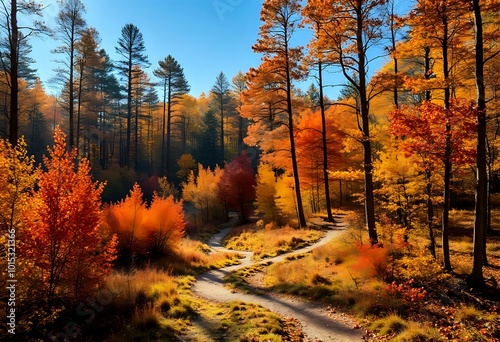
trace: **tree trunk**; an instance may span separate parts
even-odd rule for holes
[[[322,67],[322,62],[319,60],[318,65],[319,94],[322,125],[322,134],[323,156],[323,170],[324,186],[326,203],[326,207],[328,222],[332,222],[334,221],[332,213],[330,196],[330,192],[328,172],[328,162],[327,139],[327,132],[324,99],[323,90]]]
[[[394,104],[396,108],[399,108],[398,87],[398,61],[396,53],[396,40],[395,17],[394,0],[391,4],[390,21],[391,43],[392,44],[391,51],[393,55],[394,71],[394,77],[393,98]]]
[[[431,171],[426,169],[425,173],[426,185],[426,193],[427,219],[427,223],[429,235],[429,244],[428,248],[430,252],[434,259],[436,259],[436,252],[435,237],[433,227],[433,213],[432,192]]]
[[[220,157],[221,163],[224,163],[225,154],[224,147],[224,102],[223,104],[224,98],[224,93],[222,92],[220,96],[220,108],[221,114],[220,133],[220,145],[221,143],[220,150]],[[222,91],[222,86],[221,89]]]
[[[75,40],[75,34],[74,30],[76,29],[72,25],[71,32],[70,50],[69,73],[69,85],[68,83],[69,89],[69,141],[70,147],[75,147],[74,123],[74,58],[75,46],[74,48]]]
[[[126,166],[131,167],[130,161],[131,143],[131,129],[132,107],[132,56],[129,56],[128,67],[128,71],[127,106],[127,118],[126,137],[126,141],[125,156],[124,157]]]
[[[10,48],[11,59],[10,78],[11,85],[10,102],[9,129],[9,141],[12,146],[16,146],[18,139],[18,95],[19,91],[18,76],[18,42],[19,36],[17,21],[17,0],[11,0],[11,14],[10,23],[11,27]]]
[[[167,97],[168,95],[167,102],[167,128],[166,137],[167,141],[166,152],[166,173],[167,179],[171,180],[170,179],[171,159],[171,116],[172,118],[171,109],[171,96],[172,98],[171,92],[171,88],[172,80],[169,79],[168,84]]]
[[[161,153],[161,171],[160,169],[161,174],[165,174],[165,143],[166,123],[166,97],[167,99],[166,92],[167,85],[166,83],[166,79],[164,80],[163,97],[163,113],[162,128],[162,132]]]
[[[449,216],[451,193],[451,175],[452,169],[451,156],[452,152],[451,135],[451,124],[449,120],[450,112],[450,102],[451,94],[449,86],[446,84],[444,91],[444,104],[446,119],[445,135],[446,135],[444,163],[444,180],[443,203],[442,226],[442,242],[443,266],[445,271],[451,271],[452,269],[450,260],[449,245]],[[448,21],[446,16],[442,18],[443,28],[442,52],[443,64],[443,77],[446,83],[449,78],[448,45],[449,47],[448,36]]]
[[[296,201],[298,220],[299,225],[302,229],[306,227],[306,222],[303,207],[298,170],[298,165],[297,161],[294,137],[294,123],[293,119],[292,98],[292,93],[291,80],[289,60],[288,51],[288,46],[285,46],[285,54],[286,64],[285,68],[286,74],[286,86],[287,108],[289,130],[290,150],[291,154],[292,168],[294,180],[294,189],[296,197]],[[287,36],[286,28],[285,26],[285,36]]]
[[[82,90],[83,78],[84,70],[85,69],[81,68],[79,80],[78,79],[79,84],[78,95],[77,114],[77,118],[76,137],[76,141],[75,146],[78,150],[78,146],[80,138],[81,122],[81,102]]]
[[[478,287],[484,286],[483,267],[484,262],[483,258],[485,254],[486,247],[487,207],[487,182],[486,147],[487,131],[485,91],[484,78],[484,62],[482,18],[479,0],[473,0],[474,23],[475,29],[475,66],[477,97],[478,122],[477,143],[477,157],[476,161],[477,165],[475,205],[474,240],[473,265],[470,280],[472,285]]]
[[[371,145],[369,123],[369,101],[367,97],[366,72],[365,66],[366,62],[366,57],[364,51],[363,37],[364,19],[361,13],[358,13],[357,18],[357,50],[359,65],[359,95],[361,116],[362,120],[363,148],[364,170],[365,200],[365,208],[366,222],[368,230],[370,242],[374,244],[378,243],[378,238],[375,223],[375,216],[373,176],[372,154]]]
[[[430,79],[431,75],[431,71],[430,64],[431,60],[430,57],[430,47],[424,47],[424,75],[425,79]],[[431,98],[431,91],[429,90],[425,90],[425,100],[430,102]]]
[[[140,85],[138,83],[137,85],[136,97],[135,102],[135,115],[134,136],[134,159],[133,157],[134,163],[134,168],[137,172],[138,164],[138,156],[139,134],[139,89]]]

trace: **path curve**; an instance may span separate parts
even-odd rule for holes
[[[315,341],[344,341],[349,342],[362,340],[362,331],[353,328],[353,324],[349,325],[334,319],[322,305],[315,304],[297,299],[291,299],[287,297],[270,295],[257,295],[234,292],[224,287],[223,277],[233,271],[256,263],[272,261],[279,262],[292,255],[302,254],[327,243],[345,229],[344,224],[337,224],[333,230],[329,230],[324,237],[312,245],[275,257],[255,262],[251,261],[252,252],[241,251],[237,252],[245,256],[241,264],[210,271],[198,276],[193,287],[193,292],[202,297],[215,302],[229,302],[234,300],[255,303],[281,315],[292,317],[298,320],[308,340]],[[222,239],[233,228],[229,227],[222,230],[211,238],[208,244],[212,249],[219,251],[235,251],[225,249],[221,243]]]

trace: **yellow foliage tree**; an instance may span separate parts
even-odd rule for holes
[[[193,170],[196,169],[196,162],[192,155],[190,154],[184,154],[178,159],[177,163],[180,169],[177,173],[177,177],[182,181],[185,181]]]
[[[261,163],[258,169],[256,192],[256,203],[257,213],[261,214],[266,223],[275,221],[279,226],[286,223],[296,215],[296,208],[295,195],[293,187],[294,181],[292,176],[287,174],[279,175],[275,172],[269,164]],[[310,211],[304,214],[309,215]]]
[[[277,178],[271,168],[268,164],[261,163],[258,168],[256,191],[256,200],[255,204],[257,211],[257,213],[263,215],[263,220],[268,223],[273,221],[281,225],[281,216],[276,203],[276,194],[277,190],[276,188]]]
[[[0,139],[0,187],[3,191],[0,191],[0,224],[3,238],[7,230],[17,229],[21,222],[20,211],[25,208],[31,197],[30,193],[37,179],[35,171],[34,159],[27,154],[25,141],[20,139],[16,147],[11,146],[7,140]]]
[[[6,280],[8,267],[7,263],[9,258],[7,258],[8,247],[16,249],[17,232],[22,226],[22,219],[21,214],[23,209],[26,208],[32,197],[31,193],[37,178],[35,171],[34,161],[33,157],[28,156],[26,149],[26,145],[22,139],[19,139],[17,146],[13,147],[7,140],[0,139],[0,187],[3,191],[0,191],[0,255],[1,259],[0,264],[2,268],[1,279],[2,281]],[[19,270],[20,266],[19,260],[13,259]]]
[[[213,171],[208,167],[205,169],[202,164],[198,164],[197,175],[192,171],[187,180],[187,182],[182,183],[182,195],[184,200],[190,202],[201,212],[202,220],[206,222],[213,218],[217,218],[217,213],[221,207],[221,204],[218,199],[218,185],[224,171],[217,166]]]
[[[425,180],[414,156],[407,156],[394,145],[387,148],[386,151],[380,153],[379,158],[374,164],[374,179],[383,185],[375,191],[383,207],[396,215],[398,223],[408,229],[412,227],[413,220],[425,202],[423,189],[425,188]]]

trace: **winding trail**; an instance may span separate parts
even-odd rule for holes
[[[245,256],[241,264],[210,271],[198,276],[193,287],[194,293],[211,301],[220,302],[228,302],[236,300],[258,304],[280,315],[292,317],[299,321],[303,331],[309,341],[360,341],[362,337],[362,331],[353,328],[354,323],[348,324],[332,317],[331,313],[324,306],[296,299],[270,294],[261,295],[247,294],[232,291],[224,287],[223,279],[225,275],[235,270],[246,267],[254,263],[273,262],[279,262],[292,255],[302,254],[327,243],[345,229],[344,223],[338,223],[333,230],[329,230],[324,237],[312,245],[275,257],[255,262],[251,261],[252,252],[237,251]],[[222,246],[221,242],[224,236],[233,228],[229,227],[222,230],[211,238],[208,244],[212,249],[219,251],[229,251]]]

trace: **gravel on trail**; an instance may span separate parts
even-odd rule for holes
[[[274,312],[286,317],[292,317],[298,321],[308,341],[321,341],[325,342],[332,341],[361,341],[363,336],[362,331],[354,328],[356,324],[348,318],[334,313],[326,306],[295,298],[273,294],[255,295],[231,291],[225,287],[223,279],[225,275],[235,270],[246,267],[254,263],[265,262],[279,262],[292,255],[302,254],[327,243],[346,228],[342,222],[335,226],[333,230],[328,230],[325,236],[312,245],[275,257],[255,262],[251,260],[252,252],[238,252],[244,256],[241,264],[210,271],[198,276],[193,287],[193,292],[203,298],[216,302],[229,302],[234,300],[258,304]],[[217,234],[212,237],[208,244],[213,250],[222,251],[229,251],[224,249],[221,242],[224,236],[233,228],[229,227],[223,229]]]

